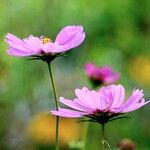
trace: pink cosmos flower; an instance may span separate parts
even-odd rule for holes
[[[51,113],[58,116],[76,118],[85,116],[90,118],[91,120],[90,121],[98,122],[99,123],[104,124],[110,121],[114,120],[116,119],[112,117],[115,117],[121,114],[127,113],[136,110],[150,102],[150,101],[145,101],[143,97],[144,96],[143,91],[138,89],[134,90],[133,91],[130,97],[126,100],[125,99],[125,90],[123,86],[121,85],[108,85],[110,86],[103,87],[98,91],[91,90],[93,91],[91,91],[84,87],[81,89],[76,89],[75,92],[76,98],[72,100],[66,99],[62,97],[60,97],[59,101],[63,104],[67,106],[69,108],[59,108],[59,110],[52,110]],[[117,117],[120,118],[122,117]]]
[[[86,63],[84,68],[85,70],[86,75],[87,75],[94,85],[97,86],[103,84],[111,84],[117,81],[118,79],[119,81],[120,75],[120,74],[112,69],[111,67],[107,66],[100,67],[96,67],[94,64],[90,63]]]
[[[52,40],[48,38],[43,36],[41,37],[37,37],[30,35],[29,37],[22,40],[15,36],[9,33],[6,35],[5,40],[9,45],[8,54],[13,56],[20,57],[26,56],[45,55],[54,55],[60,53],[62,53],[78,46],[84,41],[85,35],[84,31],[82,26],[66,26],[59,32],[54,42],[50,41]]]

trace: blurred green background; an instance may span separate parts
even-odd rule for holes
[[[85,62],[92,62],[99,66],[105,65],[109,65],[121,73],[121,80],[118,82],[126,86],[128,96],[133,88],[139,88],[144,89],[145,99],[150,99],[150,9],[150,0],[71,0],[0,0],[0,76],[0,150],[40,150],[53,149],[53,147],[49,148],[49,142],[44,141],[51,141],[51,145],[54,144],[52,134],[50,140],[48,135],[44,135],[50,130],[54,130],[54,121],[49,118],[45,119],[45,112],[48,112],[50,108],[54,108],[53,97],[50,85],[48,71],[46,64],[39,61],[29,61],[25,58],[16,58],[7,55],[6,51],[8,47],[4,41],[4,37],[8,32],[16,35],[21,38],[25,38],[31,34],[35,36],[39,36],[44,35],[50,37],[53,41],[61,28],[67,25],[83,25],[86,33],[86,38],[84,42],[81,46],[66,53],[66,56],[58,58],[53,62],[53,70],[57,86],[58,95],[71,98],[74,98],[74,89],[85,86],[92,87],[84,73],[83,67]],[[126,138],[130,139],[136,143],[137,149],[146,150],[150,150],[150,109],[148,105],[143,108],[128,115],[132,118],[113,122],[107,125],[106,130],[107,138],[111,145],[111,149],[115,149],[118,142]],[[67,139],[61,147],[61,149],[68,149],[68,143],[73,142],[80,144],[76,138],[81,139],[78,134],[82,129],[78,129],[83,123],[73,125],[68,123],[65,124],[68,120],[62,120],[64,131],[62,133],[61,140]],[[100,150],[100,125],[90,123],[90,128],[88,134],[88,142],[86,150]],[[75,141],[72,135],[68,136],[68,126],[70,126],[70,131],[74,131]]]

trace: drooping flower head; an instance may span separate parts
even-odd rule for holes
[[[91,91],[84,87],[81,89],[76,89],[75,92],[76,98],[72,100],[66,99],[62,97],[58,100],[69,108],[59,108],[59,110],[52,110],[51,113],[58,116],[74,118],[83,117],[85,116],[90,118],[90,121],[97,122],[101,124],[104,124],[110,121],[112,121],[112,119],[116,119],[116,116],[133,111],[145,105],[150,102],[150,101],[145,101],[143,97],[144,96],[143,91],[138,89],[134,90],[133,91],[130,97],[125,101],[125,90],[123,86],[121,85],[108,85],[110,86],[103,87],[98,91],[91,90],[93,91]]]
[[[59,32],[54,42],[49,38],[43,36],[39,37],[37,37],[30,35],[29,37],[22,40],[15,36],[9,33],[5,36],[5,40],[9,45],[8,54],[14,56],[18,57],[31,56],[42,57],[43,58],[47,56],[48,58],[51,57],[51,58],[59,54],[69,50],[78,46],[84,41],[85,35],[84,31],[82,26],[66,26]]]
[[[111,84],[117,81],[118,79],[119,81],[120,75],[119,73],[115,71],[109,66],[96,67],[94,64],[90,63],[86,63],[84,67],[85,72],[88,77],[92,83],[95,87],[100,85],[107,84]]]

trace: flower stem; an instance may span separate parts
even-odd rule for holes
[[[84,143],[82,148],[80,149],[82,150],[86,150],[87,144],[87,140],[89,127],[89,122],[85,122],[84,126],[83,135],[83,141]]]
[[[102,150],[105,150],[105,143],[109,149],[110,147],[110,145],[105,138],[105,131],[104,133],[105,129],[105,124],[101,124],[101,140],[102,146]]]
[[[101,127],[101,138],[102,146],[102,150],[105,150],[105,136],[104,131],[105,127],[104,129],[105,125],[106,124],[102,124]]]
[[[53,77],[51,66],[51,62],[46,63],[48,64],[48,67],[51,81],[53,91],[55,102],[55,107],[57,111],[59,108],[57,96],[56,89]],[[55,150],[59,150],[59,116],[57,116],[56,119],[56,137]]]

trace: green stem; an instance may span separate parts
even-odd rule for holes
[[[59,106],[57,96],[56,89],[54,81],[51,67],[51,63],[47,63],[48,65],[49,72],[52,86],[53,90],[54,97],[55,101],[55,107],[57,111],[59,108]],[[55,150],[59,150],[59,118],[57,115],[56,120],[56,137]]]
[[[83,133],[83,141],[84,143],[82,148],[80,149],[82,150],[86,150],[87,144],[88,131],[89,127],[89,122],[85,122]]]
[[[105,150],[105,143],[109,149],[110,147],[110,145],[105,138],[105,131],[104,133],[105,128],[105,124],[101,124],[101,137],[102,141],[101,139],[102,145],[102,150]]]
[[[104,131],[105,127],[104,129],[105,125],[106,124],[102,124],[101,127],[101,138],[102,146],[102,150],[105,150],[105,136]]]

